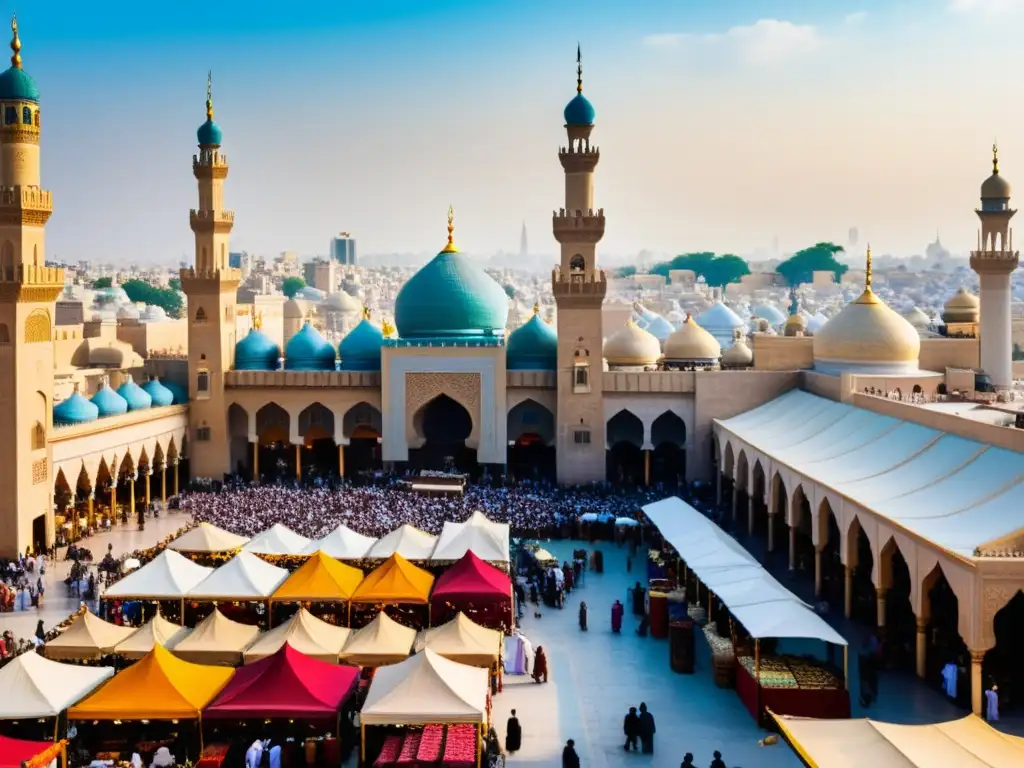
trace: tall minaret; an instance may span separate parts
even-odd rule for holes
[[[236,291],[241,278],[239,270],[230,268],[228,262],[229,240],[235,213],[223,209],[223,186],[228,173],[227,157],[221,152],[222,130],[213,120],[212,84],[209,76],[207,86],[206,120],[197,131],[199,153],[192,158],[193,172],[198,184],[198,208],[190,210],[190,226],[195,235],[195,266],[181,270],[181,285],[188,298],[188,320],[190,396],[190,431],[189,466],[192,477],[209,477],[219,480],[230,470],[230,444],[225,397],[225,375],[233,365],[236,330]]]
[[[54,543],[52,454],[48,441],[52,420],[54,365],[53,350],[55,302],[64,287],[64,270],[45,266],[45,226],[52,212],[51,193],[40,187],[40,96],[34,80],[22,69],[21,48],[16,19],[12,20],[11,67],[0,75],[0,109],[4,117],[0,133],[0,443],[4,448],[0,465],[0,555],[9,557],[30,546]]]
[[[1016,211],[1010,208],[1011,185],[999,172],[997,146],[993,144],[992,173],[981,185],[981,208],[976,210],[981,223],[977,250],[971,252],[970,264],[980,277],[980,365],[998,389],[1009,388],[1012,384],[1011,287],[1010,275],[1018,265],[1019,253],[1013,250],[1010,222]]]
[[[526,259],[529,254],[528,245],[527,230],[525,220],[522,225],[519,255],[521,259]]]
[[[605,226],[604,211],[594,207],[594,173],[600,153],[589,141],[595,118],[595,109],[583,93],[581,54],[577,48],[577,93],[563,110],[569,146],[559,149],[559,159],[565,172],[565,205],[553,215],[553,233],[561,249],[560,264],[552,273],[552,287],[557,307],[558,341],[557,393],[558,399],[556,455],[558,481],[563,484],[585,483],[605,479],[605,419],[602,388],[602,307],[607,287],[605,275],[596,265],[596,245],[603,237]]]

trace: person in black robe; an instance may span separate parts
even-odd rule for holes
[[[506,729],[505,748],[508,753],[514,753],[521,748],[522,733],[520,723],[516,715],[516,710],[512,708],[511,715],[507,720]]]
[[[625,738],[624,750],[628,752],[631,748],[635,751],[639,751],[638,737],[639,733],[639,722],[636,707],[630,707],[628,712],[624,719],[623,727]]]
[[[723,760],[720,752],[716,750],[713,754],[713,760],[709,768],[727,768],[727,767]]]
[[[641,750],[643,754],[653,754],[654,750],[654,736],[656,731],[655,722],[652,714],[649,712],[645,703],[641,703],[639,709],[639,735],[641,743]]]
[[[574,740],[570,739],[566,743],[562,755],[562,768],[580,768],[580,760],[574,748]]]
[[[579,607],[579,626],[581,631],[587,631],[587,606],[584,600]]]
[[[645,607],[644,603],[645,591],[638,580],[632,590],[632,606],[634,615],[641,616],[645,614]]]

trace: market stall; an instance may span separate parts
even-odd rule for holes
[[[508,567],[510,547],[510,530],[508,524],[491,522],[482,512],[476,511],[468,520],[462,523],[445,522],[430,559],[431,563],[439,563],[454,562],[461,559],[468,553],[472,553],[484,561]]]
[[[115,647],[114,652],[128,659],[137,660],[142,658],[152,651],[155,646],[161,646],[168,649],[173,649],[177,643],[190,635],[192,629],[171,622],[166,619],[158,612],[154,617]]]
[[[367,554],[367,559],[385,560],[397,554],[408,560],[426,561],[430,559],[436,545],[437,537],[407,524],[404,524],[383,537],[373,544]]]
[[[168,544],[168,548],[183,553],[198,555],[210,555],[237,551],[247,543],[248,539],[206,522],[201,522],[183,533]]]
[[[416,652],[429,649],[449,660],[462,664],[487,668],[495,668],[498,664],[504,639],[502,632],[484,627],[474,622],[461,612],[446,624],[419,632],[416,638],[414,648]]]
[[[350,602],[350,626],[357,627],[368,623],[376,613],[387,610],[402,619],[403,623],[416,628],[429,626],[429,600],[435,577],[427,571],[412,564],[401,554],[395,553],[365,577],[353,593]]]
[[[67,629],[55,638],[45,643],[42,652],[50,659],[83,661],[99,659],[114,652],[115,647],[135,633],[136,628],[116,626],[100,619],[84,608],[75,617]]]
[[[243,551],[218,568],[187,593],[187,601],[192,607],[186,606],[188,614],[193,618],[192,614],[202,615],[200,603],[239,603],[241,614],[251,613],[258,604],[269,607],[270,596],[289,576],[289,570],[271,564],[251,552]]]
[[[285,623],[263,634],[248,648],[243,653],[244,663],[248,665],[274,654],[287,643],[305,655],[328,662],[337,663],[339,655],[351,632],[348,628],[332,625],[317,618],[302,608]]]
[[[242,550],[253,554],[284,557],[300,555],[310,545],[310,540],[293,531],[282,524],[278,523],[258,534],[243,545]]]
[[[244,650],[254,643],[261,633],[257,626],[231,621],[216,608],[186,637],[174,645],[173,650],[175,655],[184,660],[197,664],[235,666],[242,663]]]
[[[67,741],[63,740],[55,742],[47,742],[29,741],[7,737],[0,735],[0,768],[45,768],[60,757],[65,767],[67,763],[66,752]]]
[[[367,557],[372,546],[376,543],[377,539],[361,534],[340,523],[335,529],[320,539],[312,541],[308,544],[302,554],[312,555],[321,550],[330,557],[340,560],[361,560]]]
[[[363,571],[333,558],[318,549],[294,572],[280,585],[271,597],[272,611],[280,610],[280,603],[307,603],[314,613],[329,613],[342,622],[347,624],[347,612],[346,605],[363,579]],[[312,608],[316,603],[321,609]]]
[[[113,667],[99,667],[65,664],[49,660],[35,653],[23,653],[8,661],[0,670],[0,720],[18,720],[57,717],[67,708],[81,700],[114,674]]]
[[[196,564],[176,551],[165,549],[155,558],[140,568],[132,572],[108,588],[103,595],[103,600],[129,600],[152,601],[165,603],[164,610],[169,612],[178,611],[179,624],[183,624],[185,595],[211,574],[214,569]]]
[[[512,586],[510,577],[504,572],[485,562],[474,551],[468,551],[450,568],[438,577],[431,596],[431,622],[436,625],[448,621],[457,614],[464,613],[478,623],[486,627],[507,632],[512,629]]]
[[[340,654],[340,659],[343,663],[361,666],[375,667],[398,663],[408,658],[417,635],[416,630],[399,624],[381,611],[367,626],[352,632]]]

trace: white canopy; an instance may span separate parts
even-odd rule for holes
[[[470,551],[484,561],[505,563],[509,561],[510,538],[509,525],[492,522],[482,512],[476,511],[465,523],[445,522],[431,557],[431,561],[457,561]]]
[[[210,574],[214,569],[198,565],[177,552],[165,548],[156,558],[137,570],[126,576],[106,590],[104,596],[110,598],[133,598],[158,600],[167,599],[180,599]]]
[[[206,522],[202,522],[176,538],[167,546],[171,549],[182,552],[209,553],[233,551],[242,547],[249,540]]]
[[[15,657],[0,669],[0,719],[13,720],[50,717],[55,716],[82,699],[115,673],[113,667],[90,667],[53,661],[35,653],[24,653]]]
[[[370,549],[367,557],[373,559],[386,559],[396,553],[408,560],[427,560],[431,558],[438,538],[406,523],[377,541]]]
[[[159,645],[165,648],[170,649],[190,634],[193,629],[170,622],[158,612],[151,620],[146,623],[130,636],[116,646],[114,652],[130,659],[141,659],[153,650],[154,646]]]
[[[805,603],[794,595],[762,568],[746,550],[703,514],[675,496],[644,506],[643,510],[692,571],[722,602],[754,638],[810,638],[845,646],[848,642]]]
[[[311,541],[302,552],[303,555],[314,555],[318,550],[333,558],[340,560],[353,560],[365,558],[377,539],[360,534],[343,524],[339,524],[335,529],[321,539]]]
[[[282,524],[279,523],[253,537],[250,541],[243,546],[244,551],[256,554],[273,555],[297,555],[302,553],[309,544],[310,540],[291,530]]]
[[[488,673],[487,669],[451,662],[428,648],[400,663],[377,669],[360,715],[361,723],[373,725],[397,724],[456,723],[461,722],[486,723],[486,701],[488,689]]]
[[[195,600],[258,600],[270,597],[289,575],[289,570],[272,565],[256,555],[246,551],[242,551],[225,564],[219,567],[188,593],[187,598]]]

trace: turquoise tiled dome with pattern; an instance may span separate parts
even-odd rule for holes
[[[262,370],[269,371],[276,370],[281,353],[279,346],[261,330],[254,328],[242,339],[235,345],[235,370]]]
[[[129,375],[124,383],[118,388],[117,393],[126,401],[129,411],[135,411],[147,409],[151,407],[153,403],[152,398],[144,389],[134,382],[133,378]]]
[[[128,404],[125,399],[111,388],[108,384],[104,383],[102,387],[96,392],[91,399],[92,403],[98,407],[98,413],[100,418],[124,414],[128,411]]]
[[[383,334],[382,329],[372,323],[369,319],[364,317],[342,340],[339,345],[339,353],[341,360],[340,369],[344,371],[379,371],[381,367],[381,349],[383,342]]]
[[[172,392],[173,398],[174,398],[172,404],[176,405],[185,404],[188,402],[188,393],[186,389],[177,383],[169,381],[161,382],[165,388]]]
[[[159,379],[154,377],[142,385],[142,389],[151,397],[153,407],[166,407],[173,404],[174,396],[173,392],[162,384]]]
[[[334,347],[307,321],[298,332],[293,335],[286,345],[285,354],[285,369],[299,371],[336,370],[336,355]]]
[[[95,421],[99,416],[99,408],[76,390],[72,395],[55,406],[53,412],[53,423],[58,426],[67,426]]]
[[[535,313],[529,320],[510,334],[506,344],[506,365],[508,370],[556,370],[557,364],[558,339],[555,329],[543,320]]]

